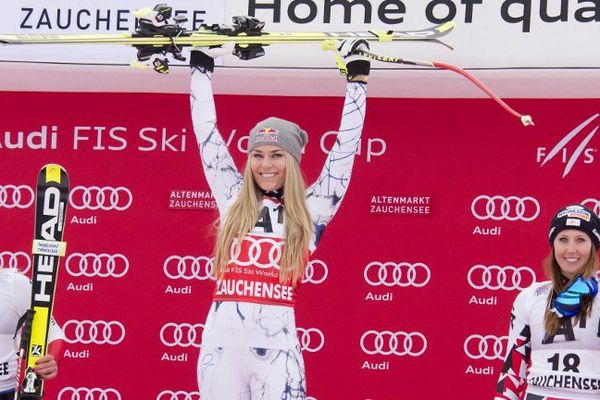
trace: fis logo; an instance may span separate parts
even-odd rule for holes
[[[594,162],[597,148],[592,147],[588,147],[588,145],[595,135],[600,125],[599,123],[593,128],[593,122],[600,114],[597,113],[586,120],[566,135],[548,152],[548,147],[537,147],[537,162],[543,166],[555,157],[559,157],[565,165],[562,177],[564,178],[570,172],[577,161],[581,159],[584,164],[589,164]],[[583,137],[574,150],[568,150],[567,145],[578,135],[583,132],[585,128],[589,128],[579,137]]]

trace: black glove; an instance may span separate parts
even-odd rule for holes
[[[341,57],[343,57],[346,64],[348,81],[354,81],[357,76],[368,76],[370,71],[370,62],[369,58],[363,55],[357,54],[360,51],[369,51],[369,43],[363,39],[346,39],[348,40],[339,41],[336,46],[337,50]]]

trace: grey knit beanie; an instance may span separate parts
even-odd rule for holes
[[[296,124],[286,120],[275,117],[269,117],[255,125],[250,132],[248,147],[249,152],[261,145],[272,145],[280,147],[289,153],[299,162],[301,157],[302,151],[308,140],[307,133]]]

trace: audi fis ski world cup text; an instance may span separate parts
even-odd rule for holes
[[[69,135],[71,139],[68,145],[73,150],[114,151],[124,151],[133,145],[136,150],[146,152],[154,151],[169,152],[183,152],[187,150],[186,133],[185,127],[174,132],[166,127],[144,127],[137,129],[132,133],[133,129],[123,126],[75,126],[70,129],[70,135],[63,134],[64,130],[55,125],[43,125],[38,129],[27,132],[23,130],[17,131],[5,131],[0,142],[0,149],[15,150],[27,149],[32,150],[55,150],[67,145],[64,141]]]
[[[69,128],[60,128],[56,125],[44,125],[37,129],[28,131],[24,130],[14,131],[5,130],[0,138],[0,148],[14,151],[23,150],[56,150],[65,146],[76,151],[128,151],[132,149],[143,152],[168,152],[181,153],[191,149],[188,142],[195,145],[194,140],[187,140],[187,128],[173,129],[165,127],[144,127],[137,129],[129,128],[125,126],[102,126],[80,125]],[[364,154],[368,163],[384,155],[387,148],[386,142],[380,138],[375,137],[361,140],[357,151],[358,155]],[[328,154],[338,132],[329,132],[322,134],[320,141],[320,147],[324,154]],[[238,137],[235,143],[237,150],[246,155],[247,149],[248,134]],[[227,146],[231,147],[238,131],[234,128],[228,136],[223,135]],[[62,134],[70,130],[70,134]]]

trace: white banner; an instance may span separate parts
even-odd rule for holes
[[[265,31],[322,31],[413,30],[426,28],[451,19],[457,27],[442,40],[455,50],[437,44],[417,42],[374,43],[371,48],[375,53],[409,59],[431,60],[450,63],[472,71],[481,78],[497,80],[496,89],[508,88],[501,95],[520,97],[560,96],[573,97],[596,97],[598,92],[600,69],[600,0],[298,0],[174,0],[169,3],[176,14],[188,17],[186,28],[195,29],[202,23],[231,23],[231,16],[252,15],[265,22]],[[39,1],[28,0],[5,3],[0,19],[1,33],[115,33],[132,31],[135,26],[132,10],[155,5],[141,0],[119,1],[63,0]],[[39,86],[22,88],[13,82],[24,80],[23,75],[31,76],[31,70],[47,70],[47,63],[62,64],[83,64],[88,72],[91,63],[124,66],[135,60],[136,50],[127,46],[111,45],[13,45],[0,47],[0,68],[9,70],[5,82],[0,82],[0,90],[35,90]],[[329,82],[335,63],[333,55],[320,49],[319,43],[290,45],[265,46],[266,56],[244,62],[232,56],[223,58],[222,66],[233,67],[226,73],[245,76],[248,85],[255,84],[250,93],[263,93],[261,74],[266,74],[266,83],[276,76],[288,79],[288,74],[314,82],[316,71],[320,71],[317,77]],[[373,62],[372,67],[377,70],[410,69],[401,76],[412,78],[414,88],[403,95],[443,97],[447,94],[469,97],[480,93],[475,89],[458,92],[453,88],[440,87],[423,93],[423,84],[437,78],[456,77],[452,73],[379,62]],[[89,85],[81,90],[131,90],[187,91],[187,81],[174,79],[161,81],[160,89],[144,84],[129,88],[111,81],[107,80],[100,89]],[[398,88],[389,93],[389,79],[397,79],[398,73],[392,76],[384,75],[386,80],[379,95],[394,96]],[[172,75],[187,75],[183,67],[187,62],[172,61]],[[119,75],[139,73],[120,68]],[[296,89],[279,85],[284,94]],[[102,67],[102,74],[111,74],[110,68]],[[457,88],[472,88],[461,81]],[[545,91],[550,85],[556,89],[551,93]],[[306,85],[300,83],[300,95]],[[139,79],[127,77],[128,83]],[[535,78],[524,84],[522,79]],[[328,89],[318,94],[331,94]],[[62,90],[53,87],[46,90]],[[65,90],[80,90],[76,87]]]
[[[277,31],[296,30],[337,31],[381,29],[386,30],[411,30],[425,28],[450,20],[456,23],[455,30],[444,38],[444,42],[454,47],[453,51],[438,45],[417,43],[399,43],[375,44],[377,52],[397,57],[434,60],[454,63],[465,68],[530,68],[549,67],[600,68],[600,48],[594,38],[600,37],[600,0],[594,0],[352,0],[247,0],[243,1],[229,1],[226,15],[251,14],[266,22],[265,29]],[[268,50],[268,57],[256,61],[265,66],[282,65],[289,66],[298,65],[298,50],[287,47]],[[331,64],[331,56],[321,54],[314,45],[315,51],[310,53],[311,60],[304,60],[299,63],[315,66]]]

